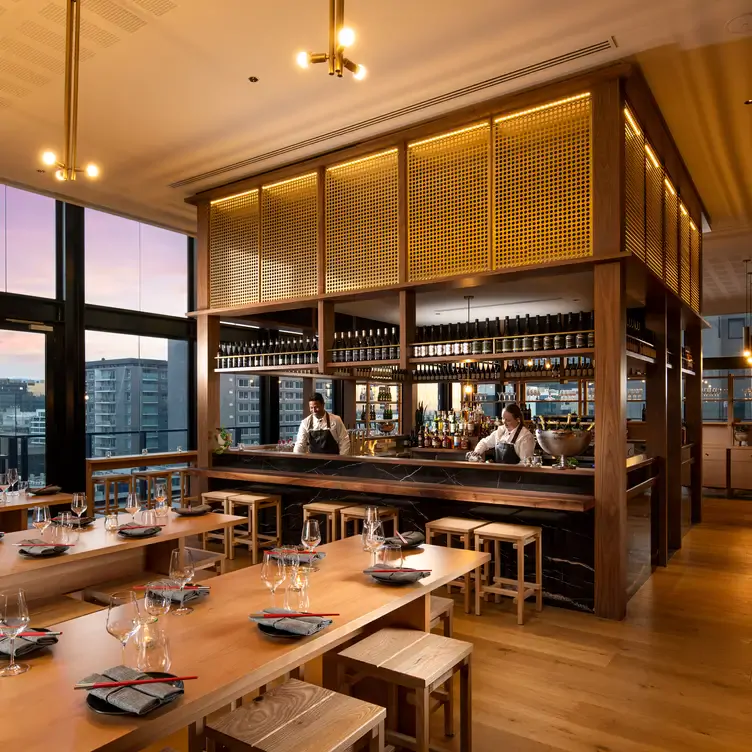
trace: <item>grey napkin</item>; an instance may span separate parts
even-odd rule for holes
[[[67,547],[58,545],[50,544],[39,538],[25,539],[20,542],[25,545],[19,548],[19,553],[30,556],[39,557],[52,556],[68,551]],[[41,545],[31,545],[33,544],[43,544]]]
[[[56,636],[51,635],[43,637],[17,637],[15,642],[16,648],[15,653],[16,657],[21,657],[42,647],[56,644],[58,640]],[[11,642],[10,638],[0,638],[0,655],[5,655],[10,656],[11,648]],[[27,631],[36,631],[30,626]]]
[[[373,573],[374,568],[376,570],[387,567],[376,566],[364,570],[364,574],[368,574],[378,581],[385,581],[399,583],[413,583],[430,575],[429,571],[407,568],[403,568],[400,572],[384,573]]]
[[[153,582],[163,587],[167,587],[170,589],[157,591],[163,594],[167,593],[173,602],[181,604],[190,602],[210,593],[210,588],[207,586],[201,586],[195,590],[186,590],[181,593],[180,589],[172,580],[166,579]]]
[[[185,516],[196,516],[204,514],[211,511],[212,507],[209,505],[204,504],[191,507],[180,507],[175,509],[175,511],[178,515]]]
[[[304,565],[310,565],[315,562],[323,560],[326,556],[325,552],[319,551],[313,554],[306,553],[302,550],[296,551],[298,555],[300,563]],[[277,548],[271,549],[271,553],[274,558],[279,558],[284,556],[286,552],[291,552],[293,548],[287,549],[283,547],[282,549]]]
[[[160,532],[161,528],[157,526],[146,528],[138,525],[134,525],[131,523],[118,527],[118,533],[123,536],[135,538],[148,537]]]
[[[332,624],[332,620],[324,617],[310,617],[286,618],[275,619],[255,618],[250,619],[257,623],[271,626],[280,631],[287,632],[294,635],[310,636],[324,629]],[[288,610],[282,609],[265,609],[263,613],[274,614],[294,613]]]
[[[151,684],[117,688],[105,688],[90,690],[92,695],[122,710],[139,715],[144,715],[164,704],[177,695],[183,693],[183,689],[169,684]],[[82,679],[80,683],[119,681],[126,681],[149,678],[148,675],[123,665],[104,670],[101,674],[92,674]]]
[[[425,543],[425,535],[419,531],[411,531],[402,533],[403,538],[408,542],[401,540],[398,536],[386,538],[385,542],[389,545],[399,545],[405,548],[412,548]]]

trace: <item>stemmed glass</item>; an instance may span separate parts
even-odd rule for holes
[[[41,532],[45,531],[51,522],[49,506],[40,506],[32,508],[32,526]]]
[[[147,584],[144,597],[144,609],[150,618],[144,618],[142,623],[147,623],[156,622],[160,616],[168,615],[171,605],[171,599],[170,590],[160,581]]]
[[[78,526],[80,530],[80,520],[81,516],[87,508],[86,494],[82,493],[74,493],[71,508],[72,512],[75,513],[78,519]]]
[[[185,586],[194,576],[195,572],[195,568],[192,555],[190,550],[186,548],[179,548],[172,551],[171,556],[169,574],[170,578],[174,580],[180,584],[181,600],[181,604],[179,608],[173,612],[176,615],[185,615],[191,613],[193,609],[183,604],[185,590]]]
[[[4,503],[7,499],[6,493],[8,488],[10,484],[7,473],[0,473],[0,492],[2,492],[2,499]]]
[[[274,596],[278,587],[285,581],[285,567],[281,558],[269,551],[265,551],[261,568],[261,579],[270,590],[272,597],[272,601],[274,604]]]
[[[318,567],[313,565],[313,552],[320,543],[322,539],[318,520],[308,518],[304,523],[301,536],[301,542],[305,549],[305,553],[309,553],[310,560],[304,568],[308,571],[318,571]]]
[[[154,499],[157,506],[161,502],[166,501],[166,487],[164,482],[158,482],[155,486]]]
[[[139,511],[140,507],[140,503],[138,493],[134,492],[128,494],[125,510],[132,516],[132,521],[135,525],[135,514]]]
[[[372,556],[372,568],[376,563],[376,553],[380,547],[384,544],[385,540],[383,525],[380,520],[375,522],[365,522],[363,530],[362,537],[364,549],[370,552]]]
[[[107,632],[120,641],[122,648],[122,662],[125,663],[125,651],[126,645],[131,636],[138,630],[140,623],[140,613],[135,593],[131,591],[117,591],[110,596],[106,625]]]
[[[29,670],[29,666],[25,664],[18,664],[15,660],[16,638],[28,625],[30,620],[24,590],[18,589],[0,594],[0,630],[4,636],[10,638],[11,646],[9,664],[0,673],[0,677],[9,677],[19,675]]]
[[[8,484],[9,488],[13,488],[17,483],[19,479],[18,472],[17,468],[9,468],[7,471],[7,476]],[[18,495],[18,489],[9,491],[9,495]]]

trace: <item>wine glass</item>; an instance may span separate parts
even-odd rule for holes
[[[49,506],[39,506],[32,508],[32,523],[33,527],[42,532],[47,529],[51,522]]]
[[[158,506],[160,502],[164,503],[166,500],[166,486],[164,482],[159,482],[155,484],[154,500]]]
[[[0,491],[2,494],[3,501],[7,501],[7,497],[6,493],[8,488],[10,484],[8,478],[8,473],[0,473]]]
[[[144,606],[145,612],[152,618],[144,619],[144,623],[157,621],[158,617],[166,615],[169,611],[171,606],[171,591],[168,586],[165,586],[163,581],[147,582],[144,598]]]
[[[380,547],[384,544],[385,540],[383,525],[380,521],[370,523],[365,523],[362,535],[364,550],[369,551],[372,556],[372,566],[375,566],[376,558],[376,553]]]
[[[128,494],[125,510],[132,516],[132,521],[135,525],[135,514],[139,511],[140,507],[140,503],[138,493],[134,492]]]
[[[366,509],[364,521],[364,525],[375,522],[379,521],[379,517],[378,508],[374,506],[367,506]]]
[[[74,493],[71,506],[71,510],[75,513],[78,519],[78,525],[80,529],[80,520],[81,516],[87,509],[86,493]]]
[[[271,551],[265,551],[261,568],[261,576],[262,580],[269,589],[271,593],[273,602],[277,588],[285,581],[285,569],[284,564],[280,556],[275,556]]]
[[[15,487],[19,479],[18,472],[17,468],[8,468],[7,473],[8,487],[11,488]],[[9,495],[18,495],[18,489],[9,491]]]
[[[185,590],[185,586],[194,576],[195,572],[195,568],[192,555],[190,550],[186,548],[179,548],[173,550],[171,554],[169,573],[170,578],[174,580],[180,584],[181,598],[181,604],[179,608],[173,612],[176,615],[185,615],[191,613],[193,609],[183,604]]]
[[[125,651],[126,645],[131,636],[137,631],[140,623],[140,613],[135,593],[131,591],[117,591],[110,596],[106,625],[107,632],[120,641],[122,648],[122,662],[125,663]]]
[[[10,662],[0,673],[0,677],[9,677],[19,675],[29,670],[29,666],[25,664],[18,664],[15,660],[16,637],[28,626],[30,619],[25,597],[24,589],[17,589],[0,594],[0,630],[4,636],[10,638],[11,645],[10,654]]]
[[[315,571],[319,569],[313,565],[313,553],[315,549],[321,542],[321,534],[318,520],[309,518],[304,523],[301,538],[301,542],[310,558],[305,568],[308,572]]]

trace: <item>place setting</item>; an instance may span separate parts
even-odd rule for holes
[[[137,494],[129,494],[126,511],[131,514],[131,522],[126,523],[115,528],[117,535],[123,538],[127,538],[140,539],[153,537],[159,534],[165,525],[158,522],[159,518],[155,510],[147,509],[142,509]],[[135,519],[138,512],[139,520]]]
[[[14,544],[17,548],[20,556],[31,559],[57,557],[65,554],[78,543],[78,534],[69,513],[64,513],[65,522],[57,525],[52,524],[49,507],[44,506],[32,508],[32,526],[39,531],[39,537],[29,538]]]
[[[81,530],[91,527],[96,520],[96,516],[87,516],[83,514],[87,509],[87,503],[86,494],[82,493],[74,493],[71,505],[71,512],[65,512],[51,518],[52,525],[62,525],[71,527],[73,520],[71,513],[76,515],[76,526]]]
[[[371,565],[362,572],[379,584],[392,585],[406,585],[415,583],[431,574],[431,570],[406,567],[404,565],[403,547],[399,541],[402,536],[386,538],[383,529],[383,523],[375,517],[365,519],[362,535],[363,548],[371,553],[372,559]],[[412,545],[408,541],[407,548],[415,548],[418,544]],[[413,541],[418,539],[414,536]]]

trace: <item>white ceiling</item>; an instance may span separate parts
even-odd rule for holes
[[[233,0],[84,0],[79,128],[79,162],[97,161],[102,168],[102,179],[58,185],[50,174],[38,174],[40,151],[49,148],[61,152],[62,127],[64,0],[0,0],[0,180],[51,192],[61,190],[66,197],[189,232],[195,231],[195,211],[183,199],[202,189],[336,147],[470,103],[637,54],[716,225],[729,231],[752,225],[752,108],[741,103],[752,95],[751,32],[734,35],[725,26],[730,19],[752,9],[749,0],[539,0],[478,0],[462,3],[451,0],[346,0],[346,20],[359,34],[351,55],[368,66],[369,76],[364,82],[328,78],[323,66],[303,71],[294,66],[294,53],[301,49],[326,49],[327,0],[289,0],[267,3]],[[260,155],[613,38],[618,46],[401,117],[277,157]],[[169,185],[245,160],[256,160],[249,166],[175,189]]]

